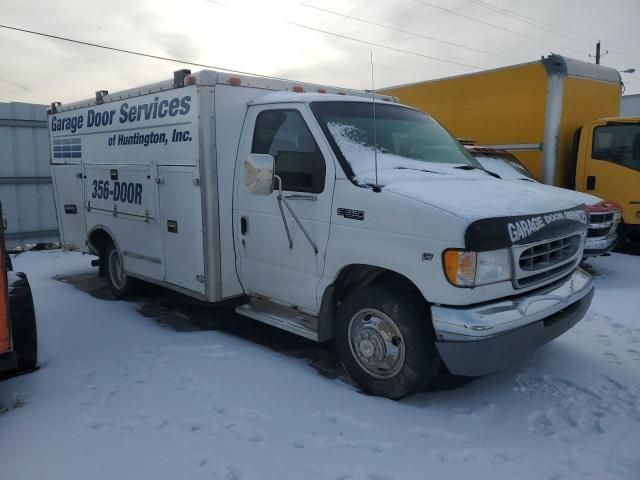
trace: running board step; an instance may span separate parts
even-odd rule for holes
[[[311,340],[318,341],[317,318],[294,309],[276,304],[270,301],[252,298],[250,303],[236,307],[236,313],[301,336]]]

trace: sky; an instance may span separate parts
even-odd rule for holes
[[[116,91],[170,78],[173,71],[183,67],[196,71],[203,68],[187,65],[194,62],[227,69],[349,88],[371,88],[370,54],[373,58],[375,88],[421,81],[536,60],[552,52],[591,62],[597,40],[602,40],[602,64],[619,69],[636,68],[636,74],[622,74],[626,94],[640,93],[640,0],[611,0],[607,2],[588,0],[417,0],[329,0],[312,3],[308,0],[112,0],[104,3],[81,0],[0,0],[0,24],[181,60],[181,64],[120,53],[0,28],[0,101],[19,101],[48,104],[54,101],[68,102],[94,96],[96,90]]]

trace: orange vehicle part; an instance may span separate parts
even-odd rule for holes
[[[0,208],[0,355],[6,353],[11,350],[11,345],[9,325],[9,315],[7,275],[6,252],[4,242],[4,224],[1,207]]]

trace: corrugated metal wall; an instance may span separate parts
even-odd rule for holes
[[[58,241],[59,237],[49,162],[49,147],[46,106],[16,102],[0,103],[0,199],[7,222],[6,241],[9,248],[26,244]]]
[[[623,95],[621,99],[620,116],[640,116],[640,94],[635,94],[633,95]]]

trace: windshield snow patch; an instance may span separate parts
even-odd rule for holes
[[[358,184],[367,185],[376,183],[375,172],[375,155],[373,146],[368,144],[361,130],[352,125],[347,125],[335,122],[328,122],[327,126],[341,152],[352,168],[354,175],[354,179]],[[424,181],[428,175],[440,174],[455,175],[454,167],[458,167],[463,164],[455,164],[417,160],[399,155],[386,152],[377,147],[378,173],[378,183],[384,185],[398,181]],[[479,177],[485,177],[484,172],[477,172]]]

